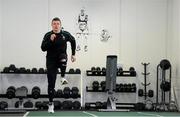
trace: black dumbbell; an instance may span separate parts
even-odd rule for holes
[[[69,74],[74,74],[75,72],[73,68],[70,68],[69,70]]]
[[[153,90],[149,90],[148,93],[148,97],[153,97],[154,95],[154,91]]]
[[[45,73],[44,68],[39,68],[38,73],[42,74]]]
[[[171,66],[170,62],[168,61],[170,60],[164,59],[162,61],[161,59],[160,65],[161,69],[166,70],[170,68]]]
[[[81,108],[81,103],[78,101],[74,101],[72,105],[73,109],[76,110],[77,110]]]
[[[131,87],[133,86],[129,83],[128,83],[126,88],[128,88],[126,90],[128,91],[126,92],[131,92]]]
[[[117,70],[119,71],[119,75],[123,75],[123,68],[121,67]]]
[[[107,109],[107,102],[103,102],[102,105],[102,109]]]
[[[134,67],[130,67],[129,70],[130,71],[135,71],[135,68]]]
[[[95,104],[96,105],[96,109],[102,109],[102,102],[97,101]]]
[[[20,73],[20,69],[18,68],[16,68],[15,71],[15,73]]]
[[[92,85],[93,91],[98,91],[99,89],[99,82],[97,81],[93,81]]]
[[[166,81],[165,81],[161,83],[160,86],[161,89],[166,92],[166,91],[170,91],[171,87],[171,86],[170,82]]]
[[[0,110],[6,110],[4,109],[8,108],[8,103],[4,101],[1,101],[0,104]]]
[[[120,85],[118,84],[116,84],[116,92],[119,92],[119,89]]]
[[[134,107],[135,109],[136,110],[140,111],[145,110],[145,104],[140,102],[139,102],[137,103],[136,103]]]
[[[127,84],[125,82],[122,86],[122,92],[126,92],[126,88]]]
[[[32,71],[30,69],[26,69],[26,73],[30,73]]]
[[[100,67],[96,67],[96,73],[97,75],[101,75],[101,68]]]
[[[136,84],[134,83],[132,83],[131,88],[131,92],[136,92]]]
[[[63,90],[63,97],[66,98],[70,98],[71,95],[71,91],[69,87],[65,87]]]
[[[85,109],[88,110],[92,107],[91,106],[90,103],[85,103]]]
[[[96,68],[95,67],[91,67],[91,69],[92,75],[96,75]]]
[[[81,70],[78,68],[76,68],[75,73],[77,74],[81,74]]]
[[[10,64],[9,68],[9,72],[15,72],[16,68],[17,67],[13,64]]]
[[[61,108],[61,102],[57,100],[55,100],[54,103],[54,109],[56,110],[60,110]]]
[[[32,68],[31,73],[37,74],[36,73],[38,72],[37,69],[38,68]]]
[[[71,97],[74,98],[78,98],[79,94],[79,90],[78,87],[72,87],[71,93]]]
[[[128,92],[127,85],[125,82],[124,87],[124,92]]]
[[[101,81],[100,86],[101,84],[102,91],[105,91],[106,87],[106,81]]]
[[[117,67],[116,71],[116,75],[119,76],[119,69]]]
[[[106,68],[104,66],[102,69],[102,75],[106,75]]]
[[[16,101],[14,105],[15,108],[19,108],[19,101]]]
[[[5,73],[9,73],[9,67],[4,67],[3,72]]]
[[[121,82],[119,85],[119,92],[124,92],[125,91],[124,86]]]
[[[30,100],[28,101],[23,104],[24,108],[33,108],[33,104]]]
[[[26,73],[26,68],[24,67],[20,67],[19,69],[19,73]]]
[[[66,110],[71,110],[72,108],[72,101],[63,101],[62,106],[63,109]]]
[[[38,110],[42,109],[42,102],[41,101],[37,101],[35,104],[35,106]]]
[[[8,99],[11,99],[15,97],[16,88],[14,86],[10,86],[10,88],[9,86],[6,92],[6,95]]]
[[[15,73],[20,73],[20,69],[18,68],[16,68],[14,72]]]
[[[138,92],[138,96],[142,97],[144,94],[144,93],[143,89],[139,89]]]
[[[136,76],[136,72],[134,67],[130,67],[129,70],[131,76]]]
[[[60,89],[59,88],[56,92],[56,97],[61,98],[63,97],[63,91]]]
[[[40,96],[41,91],[39,87],[36,86],[32,88],[32,96],[34,99],[38,99]]]
[[[42,104],[42,108],[43,110],[47,110],[48,108],[49,101],[43,101]]]

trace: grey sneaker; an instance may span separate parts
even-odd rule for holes
[[[65,78],[61,78],[61,84],[63,85],[68,84],[68,82]]]
[[[48,113],[54,113],[54,104],[52,104],[48,106]]]

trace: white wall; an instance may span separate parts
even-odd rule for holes
[[[74,65],[69,61],[69,67],[80,67],[86,69],[93,65],[105,66],[106,55],[111,54],[119,54],[119,48],[118,50],[119,40],[119,19],[120,9],[119,11],[120,1],[118,0],[114,0],[114,2],[108,1],[98,0],[94,0],[86,2],[79,0],[48,0],[44,1],[40,0],[36,1],[36,0],[30,1],[18,0],[16,1],[4,0],[3,3],[3,19],[5,19],[3,25],[3,46],[2,48],[3,52],[3,56],[2,60],[3,62],[3,66],[7,66],[11,63],[15,63],[17,66],[36,67],[45,67],[45,53],[41,52],[40,47],[41,42],[44,35],[48,30],[51,30],[50,23],[52,18],[56,16],[60,17],[62,20],[63,27],[70,32],[75,36],[75,23],[81,8],[84,6],[89,16],[90,23],[90,31],[91,35],[89,37],[89,50],[87,53],[81,52],[77,52],[77,61]],[[109,43],[101,43],[99,37],[100,31],[104,28],[108,28],[113,36]],[[68,47],[68,51],[70,55],[70,50]],[[94,55],[98,52],[99,54]],[[111,22],[108,21],[111,20]]]
[[[138,73],[138,75],[140,82],[144,82],[144,77],[141,73],[144,71],[144,67],[141,64],[141,62],[150,62],[150,66],[149,64],[147,71],[151,73],[148,77],[147,82],[151,82],[151,85],[147,89],[151,89],[155,88],[156,78],[156,67],[159,63],[161,59],[166,58],[166,53],[167,33],[166,35],[167,29],[167,0],[122,0],[121,3],[121,33],[120,58],[126,69],[127,69],[131,66],[135,66]],[[142,85],[139,86],[142,87]]]
[[[45,62],[44,64],[45,59],[44,55],[41,51],[40,47],[43,36],[48,30],[48,4],[47,0],[19,0],[15,1],[7,0],[3,0],[3,12],[2,16],[3,20],[2,28],[3,32],[2,44],[4,44],[1,46],[2,52],[2,66],[6,66],[12,63],[16,64],[18,67],[23,66],[28,67],[32,67],[45,66]]]
[[[4,21],[2,25],[3,39],[1,48],[3,57],[2,58],[2,67],[6,66],[14,62],[17,66],[34,67],[45,67],[45,53],[41,52],[40,45],[43,37],[46,32],[51,29],[50,24],[51,19],[56,16],[60,17],[64,28],[69,31],[75,36],[76,29],[75,24],[76,20],[81,8],[84,6],[89,17],[90,30],[89,43],[89,52],[77,52],[77,62],[73,64],[69,62],[69,67],[79,67],[85,70],[93,66],[105,66],[106,55],[111,54],[118,54],[118,62],[123,64],[126,70],[131,66],[135,66],[139,74],[144,69],[140,62],[150,62],[150,71],[153,78],[155,77],[156,70],[156,66],[162,58],[167,58],[167,26],[168,26],[167,19],[167,0],[113,0],[113,2],[110,0],[105,1],[103,0],[93,0],[89,1],[83,0],[30,0],[19,0],[13,1],[7,0],[3,0],[3,12],[2,17]],[[102,28],[108,28],[113,38],[107,43],[103,43],[99,41],[99,34]],[[68,47],[68,52],[70,55],[70,50]],[[138,74],[141,78],[142,75]]]
[[[0,47],[2,47],[2,41],[1,43],[2,39],[2,0],[0,0]],[[2,50],[1,52],[2,48],[0,48],[0,71],[2,69],[2,65],[1,61],[2,57]]]
[[[168,25],[169,23],[168,32],[168,37],[169,41],[168,46],[168,55],[172,62],[174,74],[175,77],[173,77],[173,84],[175,91],[178,104],[179,106],[180,104],[180,99],[179,101],[180,95],[179,89],[180,83],[180,53],[179,55],[180,47],[180,1],[178,0],[169,0],[168,19]],[[179,107],[180,109],[180,106]]]
[[[168,9],[169,13],[168,17],[169,19],[169,25],[168,29],[169,29],[168,37],[170,41],[169,45],[168,48],[169,46],[169,51],[168,53],[169,57],[171,60],[173,64],[175,77],[177,79],[179,79],[180,73],[180,56],[178,52],[180,51],[180,34],[179,36],[180,30],[180,7],[179,9],[180,5],[180,1],[178,0],[171,0],[171,1],[169,0],[169,11]]]
[[[151,85],[147,88],[152,89],[156,86],[156,68],[157,66],[163,58],[167,58],[166,53],[167,53],[166,49],[167,47],[166,42],[167,44],[167,0],[138,0],[139,5],[137,7],[138,12],[137,17],[137,63],[146,62],[150,62],[150,65],[148,66],[148,70],[151,74],[147,77],[149,78],[148,81],[151,82]],[[139,76],[143,70],[143,66],[142,65],[136,68],[139,70]],[[145,76],[143,76],[141,75],[141,78]],[[143,80],[145,80],[144,79],[140,79]]]
[[[147,61],[157,64],[162,57],[165,57],[166,53],[166,38],[167,16],[167,12],[166,14],[167,6],[167,1],[165,0],[122,0],[121,5],[122,5],[121,14],[121,19],[122,17],[121,24],[121,55],[123,63],[127,65],[127,66],[136,65],[136,62],[140,62]]]
[[[69,31],[76,37],[75,32],[76,34],[76,20],[80,11],[82,7],[85,7],[85,11],[88,15],[89,21],[88,23],[90,31],[89,30],[90,35],[88,38],[88,52],[81,51],[77,52],[77,59],[76,63],[73,63],[73,65],[70,61],[69,64],[71,67],[80,67],[83,69],[87,69],[91,67],[92,66],[105,66],[106,60],[106,56],[109,54],[115,54],[119,55],[119,47],[118,49],[119,43],[119,39],[120,41],[119,34],[120,30],[119,29],[119,17],[120,11],[119,7],[120,5],[120,1],[118,0],[114,0],[113,2],[109,0],[106,1],[102,0],[93,0],[89,1],[77,0],[76,1],[72,0],[50,0],[50,10],[49,8],[50,15],[50,19],[51,19],[55,16],[60,16],[58,17],[62,18],[62,23],[64,28]],[[111,40],[108,43],[104,43],[100,42],[100,36],[99,38],[100,31],[104,28],[105,28],[111,31],[110,32],[113,36]],[[70,50],[68,54],[71,54]],[[83,46],[81,49],[83,50]]]
[[[123,64],[124,69],[128,70],[130,66],[135,66],[138,73],[139,82],[144,80],[142,75],[143,69],[141,62],[151,62],[147,70],[152,74],[148,77],[148,81],[152,83],[150,86],[151,89],[155,88],[156,74],[156,67],[159,63],[161,59],[166,58],[170,59],[173,65],[173,77],[180,76],[180,55],[177,53],[180,51],[180,47],[179,29],[180,25],[179,21],[180,17],[179,4],[179,0],[112,0],[90,0],[18,0],[14,1],[10,0],[3,0],[2,9],[0,13],[3,22],[1,25],[0,32],[2,32],[2,37],[0,40],[0,51],[1,68],[14,62],[18,67],[23,66],[31,68],[34,67],[45,67],[45,55],[47,54],[41,51],[40,47],[44,34],[51,29],[50,23],[52,18],[57,16],[61,18],[63,27],[75,36],[76,30],[76,20],[81,8],[85,6],[86,12],[89,16],[89,20],[90,34],[88,43],[89,45],[88,52],[81,51],[76,53],[77,59],[76,63],[72,64],[69,60],[68,67],[79,67],[83,70],[87,70],[92,66],[105,66],[106,62],[106,55],[111,54],[118,54],[118,63]],[[99,36],[100,32],[104,28],[109,30],[112,37],[107,43],[102,43]],[[68,53],[71,54],[70,48],[68,48]]]

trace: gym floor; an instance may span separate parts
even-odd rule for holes
[[[53,114],[49,113],[46,111],[30,111],[23,114],[15,115],[10,114],[12,115],[7,114],[9,115],[0,115],[1,116],[9,116],[28,117],[43,116],[43,117],[48,116],[52,116],[50,117],[57,116],[69,116],[67,117],[81,116],[98,117],[106,116],[110,117],[115,116],[129,116],[127,117],[134,116],[132,117],[144,116],[149,117],[147,116],[156,117],[179,117],[180,115],[180,113],[178,112],[106,112],[90,111],[57,111]]]

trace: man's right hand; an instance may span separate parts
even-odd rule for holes
[[[51,41],[54,41],[56,37],[56,35],[55,34],[51,34],[51,38],[50,36]]]

